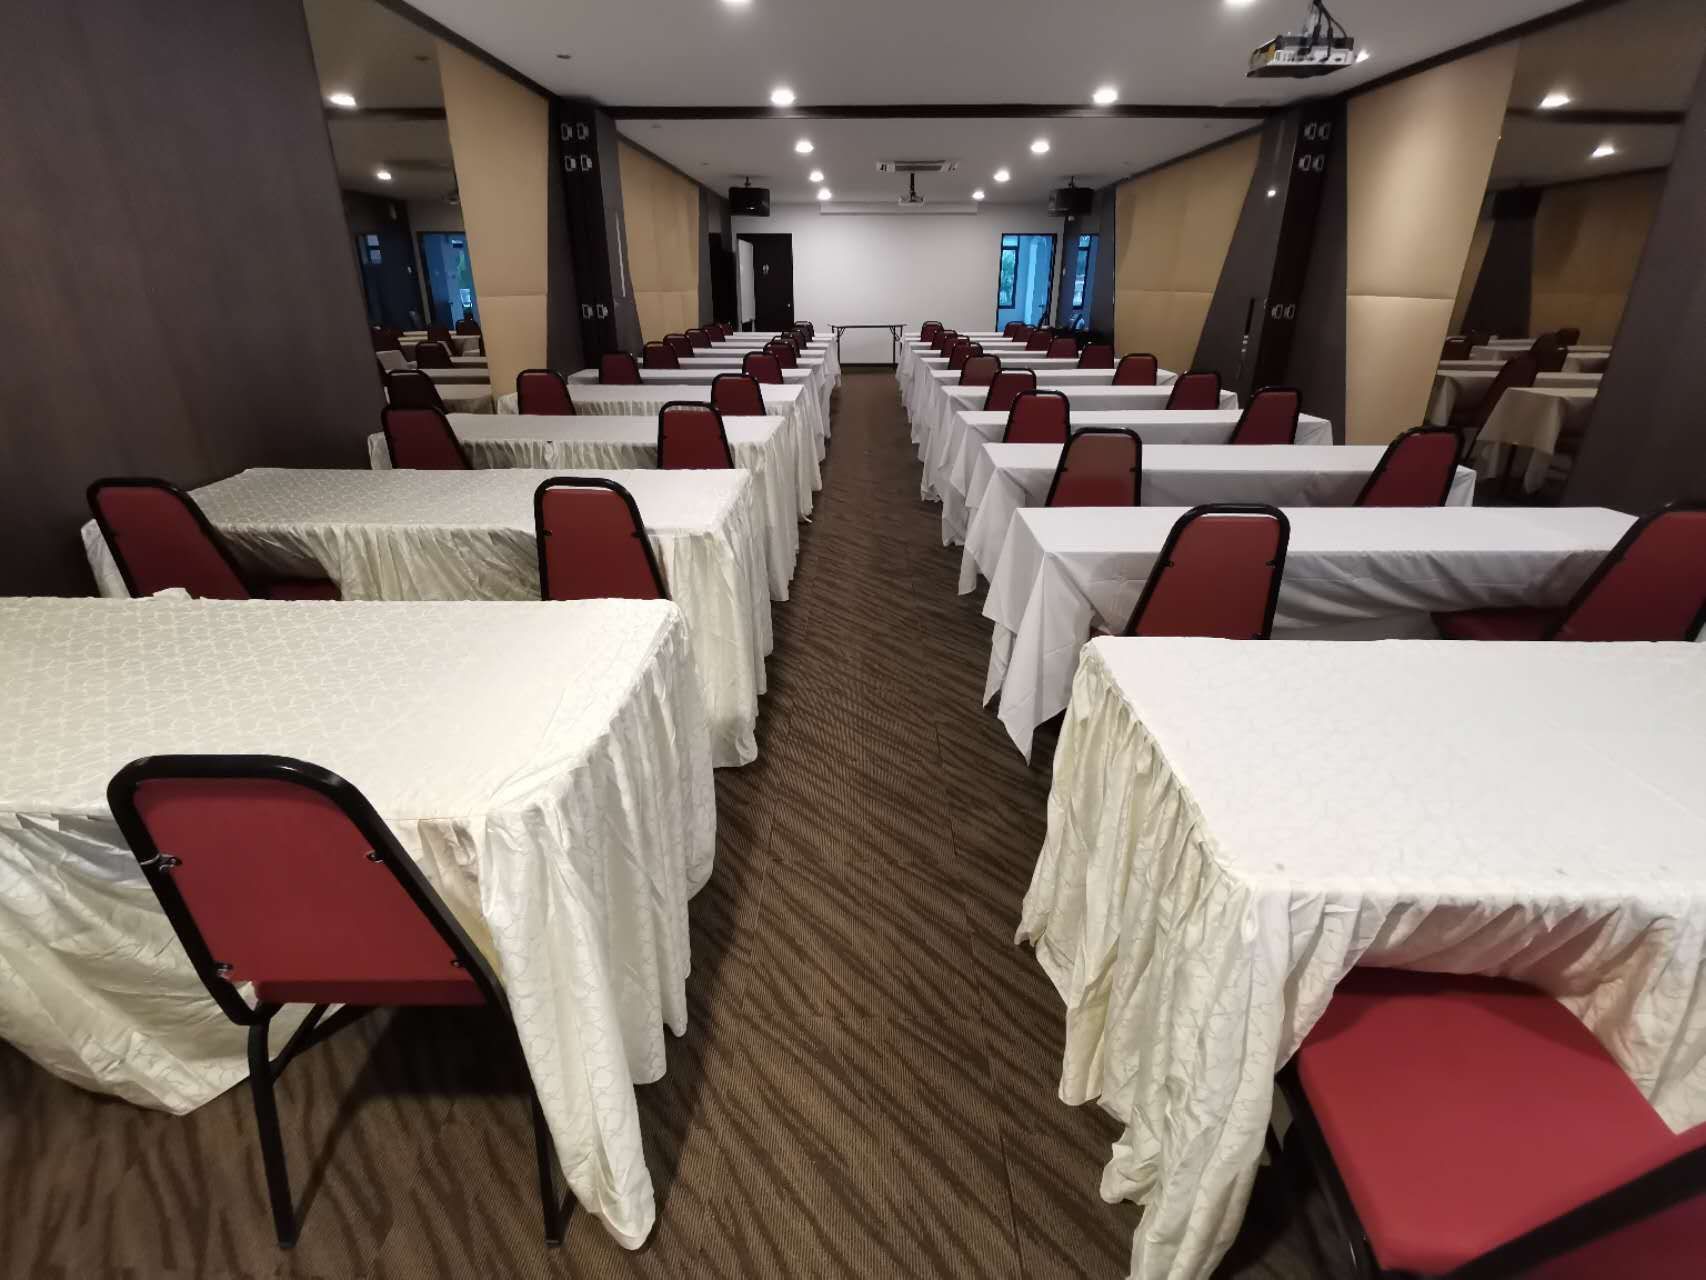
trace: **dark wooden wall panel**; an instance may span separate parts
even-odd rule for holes
[[[1462,331],[1478,330],[1501,336],[1519,337],[1529,334],[1534,262],[1535,220],[1543,190],[1530,188],[1495,193],[1491,202],[1492,227],[1480,272],[1472,289],[1462,324]]]
[[[214,0],[0,0],[0,26],[13,53],[0,84],[0,253],[9,290],[0,336],[0,593],[75,594],[93,589],[77,538],[87,482],[106,473],[152,473],[194,486],[253,465],[360,465],[381,397],[300,4]]]

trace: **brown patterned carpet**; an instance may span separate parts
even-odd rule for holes
[[[839,396],[826,488],[804,542],[793,601],[776,609],[777,643],[755,765],[718,773],[719,847],[716,875],[693,904],[692,1030],[670,1046],[668,1077],[637,1092],[661,1214],[646,1248],[625,1254],[582,1212],[558,1252],[541,1242],[524,1106],[507,1067],[487,1061],[481,1015],[438,1012],[372,1016],[297,1061],[281,1084],[280,1102],[299,1203],[306,1203],[301,1244],[285,1255],[273,1243],[245,1089],[178,1119],[61,1085],[0,1042],[0,1276],[11,1277],[776,1277],[1123,1277],[1139,1209],[1098,1200],[1098,1177],[1116,1126],[1093,1108],[1069,1109],[1054,1097],[1062,1026],[1057,996],[1012,931],[1043,830],[1048,768],[1027,769],[980,698],[989,635],[976,598],[955,595],[958,552],[940,547],[938,510],[918,500],[918,470],[891,374],[851,371]],[[1221,1274],[1248,1279],[1320,1274],[1279,1186],[1264,1174],[1243,1236]]]

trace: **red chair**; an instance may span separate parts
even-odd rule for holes
[[[455,332],[458,336],[480,336],[483,332],[477,320],[470,316],[465,315],[456,323]]]
[[[1359,507],[1424,507],[1444,505],[1453,480],[1458,458],[1458,439],[1456,433],[1447,427],[1423,427],[1404,432],[1389,445],[1353,504]]]
[[[678,354],[665,342],[648,342],[643,346],[642,356],[644,368],[651,369],[680,369],[680,360]]]
[[[1673,503],[1636,521],[1562,609],[1493,608],[1436,614],[1434,620],[1444,638],[1474,640],[1659,641],[1694,641],[1706,623],[1706,503]]]
[[[920,341],[930,343],[944,331],[944,325],[939,321],[929,321],[922,325],[920,331]]]
[[[444,414],[433,409],[401,409],[391,405],[381,411],[382,426],[393,468],[401,469],[469,470],[472,465]]]
[[[1447,424],[1458,433],[1460,440],[1460,457],[1467,459],[1488,419],[1506,390],[1513,387],[1532,387],[1539,372],[1538,362],[1533,355],[1525,353],[1506,361],[1499,370],[1487,392],[1477,404],[1454,409]]]
[[[755,378],[760,384],[771,385],[782,385],[785,381],[780,360],[775,356],[766,352],[748,352],[742,359],[742,372]]]
[[[777,341],[767,344],[764,349],[765,353],[775,358],[782,369],[791,369],[797,367],[797,353],[793,346],[785,342]]]
[[[605,353],[600,357],[599,372],[599,384],[604,385],[641,385],[643,380],[638,362],[630,353],[622,352]]]
[[[1001,370],[992,382],[982,407],[984,411],[1007,412],[1012,406],[1014,399],[1023,392],[1035,391],[1037,387],[1036,371],[1028,369]]]
[[[1003,337],[1007,339],[1013,339],[1019,336],[1026,327],[1022,321],[1014,320],[1009,322],[1004,326],[1003,333]]]
[[[1015,326],[1013,334],[1014,340],[1024,343],[1028,342],[1034,331],[1033,326],[1019,322],[1011,322],[1010,327]]]
[[[1131,386],[1135,385],[1150,386],[1157,385],[1159,363],[1156,356],[1146,353],[1129,353],[1120,359],[1113,378],[1113,386]]]
[[[767,412],[759,380],[750,374],[740,373],[722,373],[713,378],[710,403],[724,416],[765,416]]]
[[[665,334],[663,342],[677,357],[691,357],[693,353],[693,345],[686,335],[681,333]]]
[[[992,355],[985,355],[980,353],[969,356],[962,365],[959,386],[990,386],[1001,371],[1001,362],[999,357]]]
[[[1580,342],[1580,329],[1576,327],[1566,327],[1556,330],[1556,338],[1566,349],[1575,345]]]
[[[728,329],[723,323],[717,322],[708,327],[705,331],[712,347],[724,342],[728,335]]]
[[[449,349],[454,349],[453,336],[449,327],[441,324],[429,324],[426,328],[427,340],[442,343]]]
[[[435,385],[429,376],[417,370],[398,370],[386,372],[381,376],[389,405],[396,408],[421,408],[444,412],[445,407]]]
[[[1072,358],[1078,356],[1078,349],[1076,341],[1070,337],[1059,337],[1051,340],[1046,349],[1045,354],[1047,358],[1055,359]]]
[[[444,342],[436,340],[429,340],[416,343],[412,353],[412,359],[418,369],[449,369],[454,367],[449,346]]]
[[[397,330],[375,326],[371,330],[371,339],[375,351],[383,351],[388,350],[401,351],[400,336]]]
[[[91,483],[86,492],[88,503],[130,595],[139,598],[177,587],[200,599],[340,600],[337,585],[328,579],[255,579],[241,568],[227,544],[189,494],[166,481],[149,478],[104,478]]]
[[[712,344],[709,332],[702,328],[693,328],[686,331],[685,335],[691,347],[695,349],[708,349]]]
[[[1063,449],[1044,504],[1048,507],[1084,507],[1137,506],[1140,499],[1142,444],[1137,433],[1128,428],[1089,427],[1073,432]]]
[[[1045,352],[1053,340],[1053,329],[1039,326],[1032,329],[1027,337],[1026,350],[1036,352]]]
[[[735,465],[720,412],[711,405],[701,402],[670,402],[659,411],[657,452],[659,469],[732,469]]]
[[[1220,382],[1218,373],[1211,371],[1191,371],[1179,376],[1174,383],[1165,407],[1170,410],[1214,410],[1219,408],[1220,398]]]
[[[635,501],[623,486],[608,478],[554,477],[543,481],[535,491],[534,502],[541,598],[550,601],[616,598],[625,599],[669,599],[664,579]]]
[[[944,354],[947,350],[960,336],[957,331],[949,330],[941,330],[932,341],[932,345],[938,354]]]
[[[1301,408],[1301,394],[1297,389],[1288,387],[1268,387],[1258,390],[1240,416],[1229,442],[1233,444],[1270,445],[1295,444]]]
[[[1472,345],[1467,337],[1447,338],[1443,345],[1441,355],[1442,361],[1459,361],[1471,359]]]
[[[1280,1079],[1293,1121],[1284,1154],[1304,1153],[1319,1169],[1335,1214],[1346,1229],[1353,1267],[1360,1276],[1439,1276],[1541,1280],[1682,1280],[1700,1275],[1706,1243],[1706,1125],[1675,1135],[1589,1030],[1550,994],[1493,978],[1356,968],[1345,978]]]
[[[1208,504],[1192,508],[1176,522],[1165,541],[1124,631],[1127,636],[1193,636],[1235,639],[1267,639],[1271,632],[1289,537],[1289,522],[1281,510],[1264,504]]]
[[[524,370],[518,373],[516,383],[519,414],[527,415],[573,416],[576,411],[565,380],[556,370],[538,368]]]
[[[1529,354],[1535,359],[1537,371],[1543,373],[1561,371],[1567,354],[1566,350],[1556,333],[1547,333],[1539,336],[1531,346]]]
[[[1012,401],[1002,439],[1002,443],[1066,444],[1068,439],[1070,412],[1068,397],[1058,390],[1026,390],[1020,392]]]
[[[1085,346],[1079,357],[1078,367],[1082,369],[1113,369],[1115,365],[1113,345],[1104,343],[1092,343]]]
[[[310,763],[276,756],[159,755],[133,761],[119,770],[106,789],[110,810],[200,980],[226,1017],[247,1030],[250,1087],[275,1230],[281,1248],[293,1246],[299,1234],[275,1099],[275,1084],[296,1056],[375,1006],[487,1006],[503,1021],[505,1046],[528,1076],[503,990],[490,967],[370,803],[347,781]],[[565,1217],[556,1189],[553,1143],[530,1082],[528,1092],[546,1240],[561,1243]],[[287,1003],[313,1006],[275,1058],[267,1035],[273,1019]],[[346,1007],[323,1022],[326,1009],[336,1003]]]
[[[981,344],[962,340],[956,343],[949,356],[947,368],[951,371],[961,371],[970,357],[982,355],[983,351]]]

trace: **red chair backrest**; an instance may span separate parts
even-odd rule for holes
[[[1142,445],[1139,436],[1129,428],[1090,427],[1073,432],[1062,452],[1044,505],[1050,507],[1095,506],[1138,506],[1140,495]]]
[[[392,833],[355,788],[337,776],[302,761],[260,756],[154,756],[126,764],[108,786],[108,802],[121,831],[208,990],[234,1022],[253,1021],[238,985],[252,983],[257,1001],[268,1003],[477,1004],[500,999],[494,977]]]
[[[1267,639],[1271,631],[1289,536],[1289,522],[1281,510],[1262,504],[1208,504],[1191,509],[1175,523],[1152,569],[1124,633],[1133,636],[1195,636],[1234,639]]]
[[[1012,407],[1014,399],[1022,392],[1036,390],[1037,380],[1035,370],[1027,369],[1001,370],[991,383],[983,405],[983,411],[1006,412]]]
[[[1159,369],[1158,357],[1147,353],[1129,353],[1120,359],[1113,378],[1113,385],[1121,386],[1138,385],[1151,386],[1156,385]]]
[[[381,411],[382,425],[393,468],[401,469],[429,469],[462,470],[471,469],[471,465],[444,413],[431,409],[406,409],[390,406]]]
[[[1000,357],[978,353],[971,355],[967,358],[961,368],[960,386],[990,386],[1001,369]]]
[[[1694,641],[1706,620],[1706,503],[1674,503],[1637,521],[1576,593],[1563,618],[1549,638],[1580,641]]]
[[[416,370],[396,370],[383,373],[383,381],[389,405],[396,408],[428,408],[443,412],[444,405],[432,380],[425,374]]]
[[[599,381],[601,385],[640,385],[643,381],[638,363],[630,353],[621,352],[603,354],[600,359],[599,372]]]
[[[1022,321],[1015,320],[1007,322],[1003,329],[1003,337],[1011,339],[1016,337],[1026,328]]]
[[[1229,442],[1235,444],[1271,445],[1295,443],[1301,408],[1301,395],[1297,389],[1288,387],[1267,387],[1257,391],[1241,415]]]
[[[449,326],[438,324],[429,324],[426,329],[428,341],[444,342],[447,346],[451,345],[452,335]]]
[[[712,381],[711,404],[724,416],[764,416],[767,412],[759,380],[750,374],[740,373],[724,373],[716,376]]]
[[[371,338],[375,351],[390,350],[401,350],[399,335],[393,330],[373,326],[371,330]]]
[[[680,369],[679,355],[665,342],[649,342],[644,345],[642,354],[644,367],[648,369]]]
[[[776,341],[767,344],[764,350],[777,361],[780,368],[788,369],[797,367],[797,354],[792,345],[785,342]]]
[[[785,382],[780,361],[777,357],[767,352],[749,352],[742,359],[742,371],[753,377],[762,384],[780,385]]]
[[[1535,360],[1538,372],[1561,372],[1567,352],[1556,333],[1547,333],[1539,336],[1531,346],[1529,353]]]
[[[1093,343],[1085,346],[1079,357],[1079,368],[1088,369],[1110,369],[1115,368],[1114,349],[1111,344]]]
[[[109,478],[95,481],[87,490],[88,503],[132,597],[144,597],[169,588],[183,588],[196,598],[243,600],[253,595],[231,552],[189,495],[166,481],[147,478]]]
[[[1026,350],[1040,352],[1046,351],[1053,339],[1053,329],[1039,326],[1031,330],[1028,335],[1026,345]]]
[[[1354,503],[1359,507],[1423,507],[1443,505],[1449,492],[1458,460],[1459,438],[1453,429],[1442,427],[1424,427],[1404,432],[1389,445]]]
[[[1012,322],[1016,327],[1012,336],[1015,340],[1028,343],[1034,331],[1033,326],[1020,322]]]
[[[1465,360],[1470,359],[1472,348],[1469,338],[1465,337],[1447,338],[1442,347],[1441,360]]]
[[[658,420],[658,468],[663,469],[729,469],[735,466],[721,416],[717,408],[702,402],[672,402],[661,407]]]
[[[1580,340],[1580,327],[1565,327],[1557,330],[1556,335],[1559,342],[1567,348],[1577,344]]]
[[[691,347],[697,349],[708,348],[712,345],[710,336],[707,330],[700,328],[688,329],[685,335]]]
[[[417,367],[422,369],[433,368],[447,369],[455,366],[448,346],[444,342],[437,340],[429,340],[416,343],[411,357]]]
[[[456,335],[467,336],[479,336],[482,332],[479,322],[472,317],[466,315],[457,322],[455,329]]]
[[[1485,395],[1469,416],[1468,426],[1462,444],[1462,452],[1465,457],[1504,392],[1511,387],[1532,387],[1539,372],[1539,363],[1532,354],[1523,353],[1504,362]]]
[[[931,342],[945,329],[941,322],[929,321],[922,325],[920,331],[920,340],[924,342]]]
[[[606,478],[554,477],[538,485],[534,500],[541,595],[543,600],[620,599],[668,599],[663,577],[632,494],[615,481]]]
[[[554,369],[527,369],[517,374],[518,413],[526,415],[574,415],[576,411],[565,381]]]
[[[1072,358],[1078,355],[1077,341],[1069,337],[1059,337],[1051,340],[1046,349],[1045,354],[1047,358]]]
[[[948,369],[952,371],[962,370],[970,357],[983,354],[981,344],[974,343],[963,339],[955,344],[950,353],[948,363]]]
[[[666,335],[662,342],[679,357],[690,357],[693,353],[693,345],[685,334],[678,333]]]
[[[1067,396],[1058,390],[1026,390],[1019,393],[1012,401],[1002,443],[1066,444],[1069,433],[1070,408]]]
[[[944,353],[960,335],[954,330],[943,329],[938,332],[932,340],[932,345],[938,353]]]
[[[1219,408],[1220,396],[1219,373],[1211,371],[1191,371],[1179,376],[1171,389],[1166,408],[1180,410],[1213,410]]]

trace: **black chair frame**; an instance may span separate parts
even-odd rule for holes
[[[1057,398],[1062,401],[1066,409],[1068,444],[1072,433],[1070,422],[1070,401],[1066,393],[1056,389],[1038,389],[1034,387],[1020,392],[1015,397],[1008,411],[1008,418],[1003,430],[1002,442],[1007,444],[1013,425],[1013,421],[1021,400],[1026,396],[1036,397]]]
[[[264,599],[264,592],[240,565],[227,543],[189,493],[168,481],[151,477],[104,477],[94,481],[86,488],[86,498],[99,529],[110,551],[128,592],[132,598],[139,598],[138,588],[120,545],[120,540],[96,500],[99,491],[106,488],[139,488],[156,489],[170,494],[186,508],[199,528],[250,596],[255,599]]]
[[[388,405],[399,407],[420,407],[399,404],[391,394],[391,387],[394,380],[399,380],[405,385],[425,386],[430,390],[432,403],[429,407],[435,408],[442,413],[446,412],[444,402],[431,378],[419,369],[384,370],[382,376],[387,396]]]
[[[1257,389],[1241,413],[1229,441],[1234,444],[1238,443],[1257,397],[1266,392],[1290,393],[1297,397],[1295,410],[1292,417],[1292,425],[1289,443],[1295,443],[1302,410],[1302,393],[1297,387],[1283,385],[1272,385]]]
[[[1133,490],[1133,506],[1141,506],[1142,462],[1142,440],[1136,431],[1130,428],[1102,427],[1085,427],[1069,433],[1067,443],[1061,448],[1061,454],[1044,502],[1045,507],[1052,506],[1054,496],[1061,480],[1067,469],[1067,464],[1074,441],[1083,436],[1102,435],[1128,436],[1135,444],[1135,471],[1138,481]]]
[[[1198,518],[1210,515],[1263,515],[1275,518],[1280,526],[1274,559],[1268,562],[1273,571],[1259,639],[1270,637],[1282,580],[1290,533],[1289,520],[1282,510],[1269,504],[1255,503],[1209,503],[1190,508],[1172,527],[1151,569],[1139,598],[1121,634],[1134,637],[1139,622],[1166,570],[1172,567],[1176,546],[1185,529]]]
[[[554,369],[540,367],[521,370],[516,377],[517,408],[520,413],[521,389],[522,378],[531,374],[546,374],[556,378],[561,385],[566,399],[570,407],[570,413],[576,413],[571,392],[567,382],[561,373]]]
[[[563,488],[602,489],[615,493],[622,499],[632,520],[634,535],[641,544],[660,598],[670,599],[664,577],[636,502],[629,491],[618,482],[604,477],[583,477],[557,476],[546,479],[537,486],[534,496],[534,510],[541,600],[548,600],[547,556],[545,539],[549,536],[545,528],[543,507],[546,494],[552,489]]]
[[[1186,378],[1196,376],[1213,376],[1217,403],[1223,387],[1218,370],[1191,369],[1177,377],[1169,393],[1168,400],[1165,407],[1169,409],[1173,409],[1173,401],[1180,386]]]
[[[1455,427],[1425,426],[1407,430],[1394,439],[1384,452],[1352,505],[1360,506],[1363,499],[1371,490],[1384,472],[1402,441],[1410,437],[1424,434],[1451,435],[1457,443],[1462,439]],[[1434,506],[1443,506],[1450,492],[1451,485],[1455,477],[1455,466],[1460,464],[1461,460],[1454,447],[1454,467],[1447,472],[1445,484]]]
[[[697,410],[707,410],[715,416],[722,448],[730,470],[736,467],[721,412],[714,406],[702,401],[671,401],[661,407],[658,414],[657,465],[660,470],[665,468],[665,458],[663,420],[669,410],[679,408],[689,408]]]
[[[1574,613],[1613,569],[1647,528],[1666,513],[1686,511],[1706,511],[1706,500],[1679,500],[1639,517],[1600,562],[1573,595],[1556,622],[1548,628],[1542,640],[1555,640]],[[1694,642],[1706,625],[1706,600],[1693,618],[1684,637],[1685,641]]]
[[[463,460],[466,469],[475,469],[469,454],[452,427],[443,411],[437,411],[441,427],[448,436]],[[394,406],[387,406],[381,413],[382,431],[393,467],[397,466],[396,460],[397,454],[389,420],[389,416]],[[403,409],[402,412],[421,412],[421,410]]]

